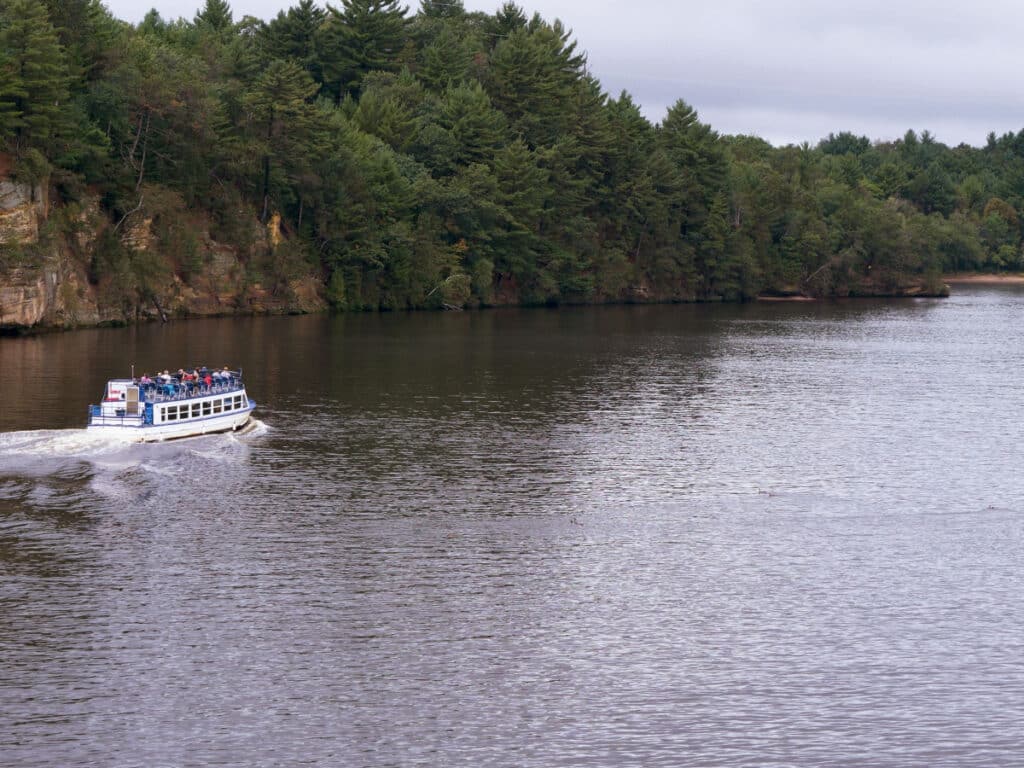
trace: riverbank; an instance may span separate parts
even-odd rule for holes
[[[219,262],[211,261],[195,288],[175,276],[170,291],[148,305],[119,306],[104,300],[104,286],[91,286],[82,266],[65,261],[49,270],[16,270],[5,275],[0,270],[0,336],[24,335],[85,328],[125,326],[151,322],[218,317],[319,314],[330,312],[331,308],[325,297],[328,288],[311,275],[296,279],[278,291],[268,291],[257,283],[242,286],[238,293],[214,289],[224,283],[223,274],[213,274]],[[820,296],[797,293],[763,293],[747,300],[769,303],[809,302],[847,298],[899,299],[949,296],[951,284],[1024,282],[1024,275],[980,275],[953,275],[938,282],[908,284],[899,289],[883,288],[867,280],[844,293]],[[646,288],[632,297],[581,302],[564,302],[564,306],[643,304],[718,304],[670,294],[660,295]],[[485,305],[466,304],[467,309],[538,306],[516,301],[514,296],[505,296],[503,301]],[[241,259],[229,259],[232,274],[243,273],[245,268]]]
[[[1016,273],[1009,274],[1003,273],[997,274],[975,273],[956,273],[943,276],[943,281],[949,285],[962,284],[985,285],[1014,285],[1019,284],[1024,285],[1024,274]]]

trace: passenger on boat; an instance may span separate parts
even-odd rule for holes
[[[139,382],[140,385],[144,386],[152,384],[153,382],[148,373],[144,373]]]

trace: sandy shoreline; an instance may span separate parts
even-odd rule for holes
[[[942,280],[947,286],[966,285],[990,286],[1005,285],[1024,285],[1024,274],[1020,273],[950,273],[943,275]],[[809,302],[818,300],[812,297],[797,294],[793,295],[762,295],[755,297],[758,302]]]
[[[1020,274],[986,274],[965,273],[961,274],[952,274],[943,276],[943,281],[948,284],[977,284],[982,285],[1019,284],[1024,284],[1024,275]]]

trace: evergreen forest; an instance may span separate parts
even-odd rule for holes
[[[0,148],[14,180],[48,186],[53,211],[46,236],[73,239],[77,206],[96,198],[106,227],[85,257],[90,281],[141,301],[169,272],[186,283],[202,271],[204,254],[195,229],[200,218],[212,237],[245,255],[248,278],[281,290],[297,275],[315,275],[336,309],[361,310],[626,301],[738,301],[765,294],[822,296],[885,295],[939,290],[943,272],[1021,270],[1024,134],[990,135],[984,147],[946,146],[925,130],[882,142],[840,131],[812,144],[775,147],[757,137],[720,135],[682,98],[653,124],[628,93],[605,94],[569,27],[506,3],[490,14],[466,11],[461,0],[422,0],[415,11],[390,0],[299,1],[272,19],[236,18],[226,0],[208,0],[193,19],[168,20],[152,10],[138,26],[115,19],[99,0],[0,0]],[[138,254],[119,234],[140,215],[151,219],[159,250]],[[8,251],[0,255],[0,271],[33,255]],[[257,239],[271,224],[280,237]]]

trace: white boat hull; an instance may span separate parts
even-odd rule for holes
[[[155,425],[142,423],[142,418],[115,418],[99,420],[106,423],[92,423],[87,426],[88,432],[96,434],[106,434],[140,442],[156,442],[240,430],[247,426],[251,419],[255,404],[250,401],[249,407],[243,409],[204,418],[192,419]]]

